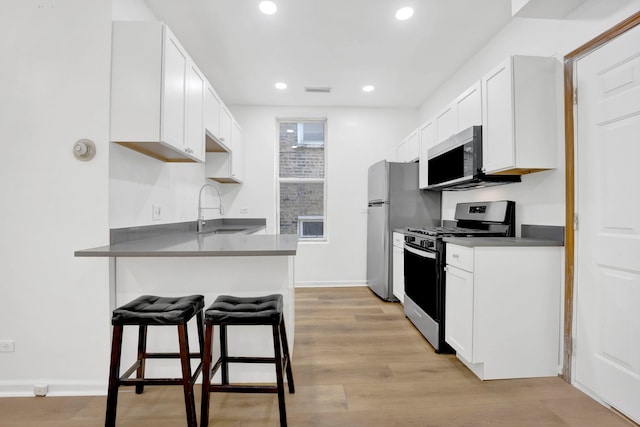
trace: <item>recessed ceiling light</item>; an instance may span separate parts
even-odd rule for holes
[[[289,133],[294,133],[294,130],[292,129],[286,129],[286,132]]]
[[[267,15],[271,15],[276,13],[277,9],[277,5],[274,2],[270,1],[263,1],[259,3],[259,8],[261,12]]]
[[[365,92],[370,92],[374,91],[375,87],[371,85],[367,85],[362,88],[362,90]]]
[[[278,82],[274,84],[277,89],[283,90],[287,88],[287,84],[283,82]]]
[[[413,8],[409,7],[403,7],[396,12],[396,19],[401,20],[406,20],[413,16],[414,12]]]

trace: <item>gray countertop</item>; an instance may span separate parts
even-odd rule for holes
[[[563,246],[563,241],[544,239],[508,237],[446,237],[442,240],[445,242],[467,247],[487,247],[491,246],[498,247],[522,247],[527,246],[531,247],[538,246]]]
[[[81,257],[206,257],[231,256],[271,256],[296,255],[298,239],[296,235],[263,235],[201,233],[191,232],[176,232],[151,238],[136,240],[76,251],[74,256]]]

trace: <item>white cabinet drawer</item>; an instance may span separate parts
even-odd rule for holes
[[[473,248],[471,248],[450,244],[446,244],[446,264],[457,267],[461,269],[469,272],[473,272],[473,257],[474,253]]]
[[[396,232],[393,232],[393,246],[404,247],[404,234]]]

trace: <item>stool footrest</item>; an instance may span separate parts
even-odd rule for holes
[[[245,393],[278,393],[278,389],[277,385],[271,386],[245,385],[235,385],[231,384],[227,385],[215,385],[211,384],[209,388],[209,392],[222,392]]]
[[[144,356],[145,359],[169,359],[173,358],[177,359],[181,358],[180,353],[145,353]],[[201,357],[201,353],[189,353],[188,357],[191,358],[195,358],[200,359]]]
[[[276,359],[273,357],[227,357],[226,360],[229,363],[275,363]]]
[[[161,385],[182,385],[183,383],[182,378],[156,378],[158,379],[151,378],[137,379],[134,378],[130,379],[121,379],[118,384],[121,386],[146,385],[152,386]],[[194,379],[192,382],[196,381]]]
[[[128,370],[119,377],[118,382],[121,385],[139,385],[137,384],[160,385],[180,384],[184,383],[182,379],[166,379],[169,383],[164,383],[158,382],[164,379],[143,378],[135,379],[128,379],[138,368],[141,364],[141,360],[137,360],[139,361],[134,362]],[[194,383],[201,371],[203,366],[201,361],[196,368],[190,379],[191,383]]]

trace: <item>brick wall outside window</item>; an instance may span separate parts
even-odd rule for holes
[[[324,145],[311,147],[298,144],[297,123],[293,122],[281,122],[280,126],[279,139],[280,153],[279,162],[280,178],[324,179],[325,160]],[[279,202],[280,216],[280,234],[298,234],[298,216],[324,216],[324,182],[280,182],[280,198]],[[293,130],[293,132],[287,132],[287,128]]]

